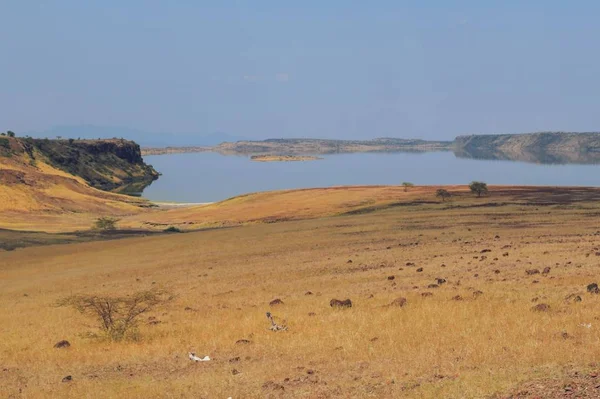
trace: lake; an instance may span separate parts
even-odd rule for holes
[[[392,185],[407,181],[419,185],[467,184],[475,179],[495,185],[600,186],[600,165],[584,165],[574,164],[560,165],[540,164],[510,161],[482,160],[458,158],[451,152],[407,153],[361,153],[325,155],[322,160],[299,162],[255,162],[244,156],[226,156],[211,152],[144,156],[145,160],[163,175],[143,191],[143,196],[154,201],[197,202],[210,202],[222,200],[245,193],[273,190],[348,185]]]

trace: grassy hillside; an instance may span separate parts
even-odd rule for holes
[[[81,162],[81,176],[69,173],[71,166],[80,164],[60,161],[58,159],[73,159],[81,149],[65,150],[64,158],[60,158],[61,150],[67,148],[63,143],[56,144],[50,155],[39,148],[35,143],[27,140],[3,138],[6,145],[0,145],[0,228],[53,231],[60,231],[61,227],[68,224],[73,230],[79,228],[89,228],[93,219],[101,215],[130,215],[143,211],[149,204],[146,200],[107,192],[91,187],[84,178],[92,175],[87,173],[97,167],[97,162],[91,162],[87,155],[78,158]],[[117,167],[116,161],[113,168],[107,163],[106,168],[111,167],[114,172],[112,178],[115,183],[125,181],[118,176],[129,173]],[[58,168],[55,164],[62,164],[64,168]],[[45,144],[41,144],[42,149],[47,148]],[[112,162],[109,156],[107,162]],[[104,156],[99,155],[96,160]]]
[[[453,195],[449,201],[443,202],[435,195],[440,186],[416,186],[407,190],[399,186],[345,186],[339,187],[273,191],[243,195],[208,205],[181,207],[165,210],[156,210],[122,219],[122,225],[131,228],[162,229],[169,226],[175,226],[184,230],[190,230],[209,227],[227,227],[261,223],[269,223],[354,214],[365,214],[379,210],[394,208],[410,209],[422,207],[445,209],[488,206],[540,204],[547,205],[600,200],[600,188],[567,188],[515,186],[490,186],[490,195],[483,198],[475,198],[470,192],[468,186],[443,186]]]
[[[382,187],[288,192],[261,194],[270,207],[270,212],[250,195],[219,204],[213,211],[238,219],[272,215],[291,215],[304,209],[304,215],[322,218],[281,223],[254,223],[240,228],[112,241],[21,249],[0,254],[0,397],[142,398],[163,396],[221,398],[308,397],[505,398],[520,391],[520,397],[554,398],[596,393],[600,330],[596,319],[600,296],[586,291],[586,285],[597,281],[600,270],[597,216],[600,211],[597,189],[506,188],[492,187],[488,199],[463,194],[444,204],[423,202],[432,199],[428,192],[409,191],[403,203],[401,190]],[[58,300],[72,294],[124,296],[155,287],[169,289],[176,297],[163,307],[142,316],[136,341],[109,342],[101,338],[96,321],[69,308],[55,306]],[[266,312],[272,312],[277,322],[287,324],[289,331],[271,332]],[[337,310],[328,305],[331,299],[352,299],[353,308]],[[194,364],[187,357],[188,350],[213,360]],[[53,345],[66,338],[72,347],[58,350]],[[405,306],[389,305],[399,298],[406,298]],[[203,208],[180,210],[194,215]],[[60,382],[67,375],[73,376],[70,382]],[[268,305],[277,298],[284,303]]]

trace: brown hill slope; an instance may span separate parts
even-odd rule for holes
[[[76,176],[52,166],[44,154],[24,141],[16,139],[6,139],[8,143],[0,149],[0,226],[4,228],[19,229],[36,229],[43,225],[44,230],[51,231],[68,222],[73,222],[73,227],[88,228],[93,218],[102,215],[129,215],[140,212],[143,208],[149,206],[147,200],[102,191],[91,187],[82,177]]]

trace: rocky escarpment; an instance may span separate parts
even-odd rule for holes
[[[600,133],[541,132],[540,133],[522,134],[476,135],[456,137],[454,144],[454,151],[457,157],[478,159],[507,160],[551,164],[573,163],[586,164],[595,164],[600,163]]]
[[[151,166],[146,164],[142,157],[139,145],[134,142],[120,139],[104,140],[58,140],[23,138],[5,139],[4,156],[26,156],[33,167],[39,160],[56,168],[82,178],[92,187],[107,191],[126,192],[139,192],[143,188],[159,177],[159,173]]]

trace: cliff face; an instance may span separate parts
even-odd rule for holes
[[[540,132],[542,133],[520,134],[483,135],[460,136],[455,139],[454,150],[457,157],[466,158],[519,161],[550,164],[572,163],[589,164],[600,163],[600,133]]]
[[[10,153],[17,155],[22,154],[28,157],[31,165],[35,165],[38,160],[71,174],[82,178],[91,186],[102,190],[120,192],[139,191],[159,176],[152,166],[145,164],[141,154],[140,147],[134,142],[123,140],[57,140],[22,138],[10,139]]]

